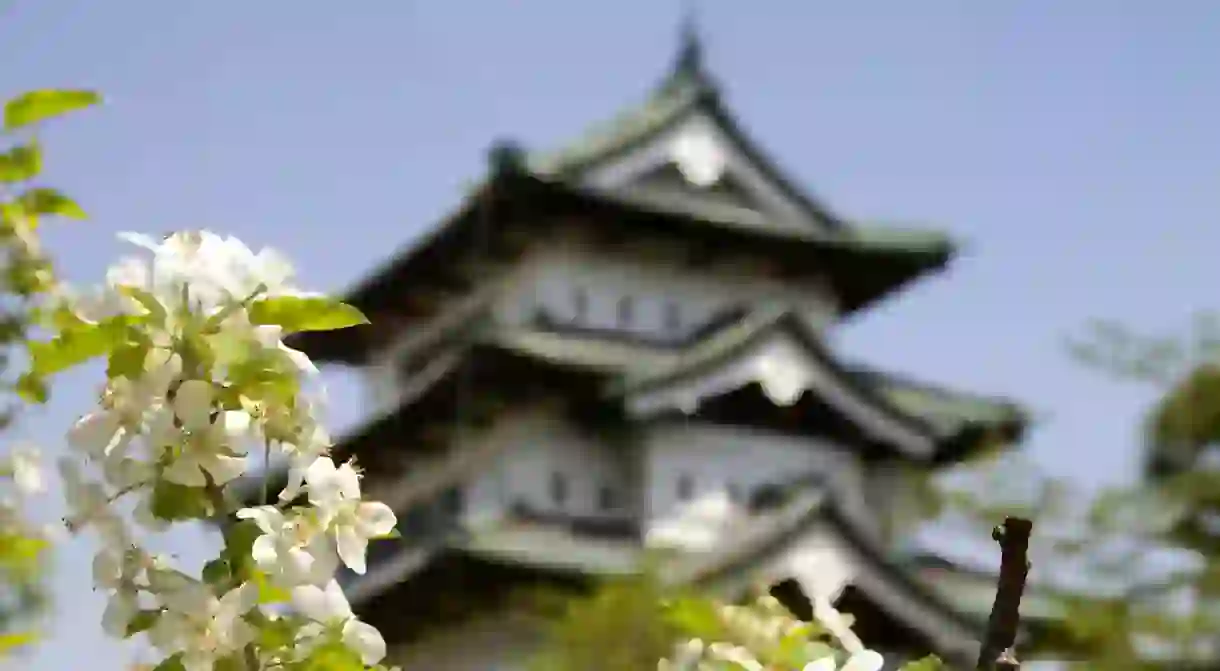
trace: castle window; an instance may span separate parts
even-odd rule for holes
[[[676,491],[677,497],[679,501],[688,501],[694,496],[694,482],[690,475],[686,474],[681,474],[677,480]]]
[[[615,506],[615,493],[612,487],[604,485],[599,488],[598,495],[598,506],[600,510],[605,511],[612,510]]]
[[[568,497],[568,484],[566,479],[562,473],[556,472],[552,472],[550,482],[550,495],[553,503],[559,506],[565,505]]]
[[[634,318],[634,303],[632,297],[628,296],[621,297],[617,304],[617,322],[619,326],[629,326]]]
[[[574,320],[580,323],[584,322],[588,319],[589,305],[589,299],[588,292],[583,288],[576,288],[573,294],[573,310]]]
[[[663,321],[664,327],[667,331],[672,332],[678,331],[681,327],[681,318],[680,305],[675,302],[670,302],[665,304]]]

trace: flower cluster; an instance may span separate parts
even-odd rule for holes
[[[160,668],[199,671],[214,669],[362,669],[383,659],[386,645],[375,628],[356,619],[333,576],[341,563],[362,574],[368,540],[391,535],[397,520],[386,505],[361,500],[359,473],[351,463],[336,464],[327,453],[332,443],[319,421],[321,394],[306,392],[315,369],[304,354],[285,345],[283,338],[293,332],[336,329],[366,322],[352,307],[296,288],[291,267],[273,251],[254,252],[237,240],[205,232],[186,232],[158,240],[130,235],[124,237],[144,249],[111,267],[100,290],[74,295],[63,292],[46,320],[57,332],[52,339],[31,345],[33,379],[41,378],[95,357],[107,358],[106,378],[97,407],[77,420],[67,436],[73,453],[59,463],[69,508],[68,529],[95,531],[102,547],[92,563],[95,585],[110,595],[102,622],[107,633],[126,638],[141,633],[166,657]],[[224,551],[197,578],[173,567],[167,558],[153,554],[138,541],[135,525],[153,533],[177,522],[235,514],[239,521],[226,527]],[[252,452],[288,459],[291,476],[276,505],[237,509],[227,487],[247,471]],[[129,526],[119,507],[131,502],[135,524]]]
[[[805,671],[880,671],[886,662],[879,653],[863,646],[850,629],[850,618],[831,607],[815,607],[815,622],[810,623],[797,620],[773,597],[767,596],[748,606],[720,606],[716,609],[722,632],[719,642],[707,643],[697,638],[680,642],[670,658],[661,660],[658,666],[659,671],[710,671],[714,670],[763,671],[767,669],[801,669]],[[940,668],[939,662],[932,657],[916,663],[920,669]]]
[[[0,613],[29,615],[39,606],[44,596],[42,583],[44,559],[49,542],[47,530],[30,524],[25,513],[25,502],[28,497],[44,491],[44,482],[36,451],[26,446],[20,446],[11,450],[0,462],[0,520]],[[13,621],[4,621],[0,627],[0,659],[14,648],[28,644],[35,639],[31,633],[12,630]]]

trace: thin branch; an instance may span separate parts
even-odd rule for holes
[[[1001,546],[1001,566],[997,584],[997,590],[976,668],[983,671],[1020,669],[1014,650],[1019,622],[1019,609],[1029,570],[1028,550],[1033,523],[1028,519],[1007,517],[1002,525],[995,527],[992,538]]]

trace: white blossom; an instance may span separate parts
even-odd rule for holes
[[[139,593],[135,582],[142,576],[145,566],[145,560],[138,548],[105,548],[95,556],[92,565],[94,586],[111,591],[102,618],[102,627],[107,634],[117,637],[124,637],[129,625],[139,611]]]
[[[255,585],[247,583],[217,598],[204,584],[193,585],[161,594],[161,600],[166,609],[149,632],[149,639],[155,647],[168,654],[181,653],[183,666],[189,671],[211,671],[216,661],[241,649],[254,638],[255,630],[241,618],[256,606],[258,591]]]
[[[222,659],[258,660],[261,669],[278,669],[304,658],[321,643],[341,643],[371,665],[385,656],[385,642],[375,628],[357,619],[333,576],[340,563],[364,573],[368,540],[389,534],[397,520],[386,505],[362,500],[358,474],[350,463],[338,467],[326,456],[333,441],[321,423],[321,389],[310,386],[317,370],[306,354],[284,345],[285,326],[270,323],[281,310],[304,309],[299,298],[315,298],[296,287],[292,268],[273,250],[254,251],[238,240],[204,231],[172,234],[161,239],[125,234],[142,251],[111,266],[99,291],[74,293],[57,284],[42,324],[46,327],[79,329],[83,337],[117,338],[99,403],[76,421],[67,435],[73,456],[60,460],[70,530],[98,530],[101,543],[93,563],[94,585],[108,596],[102,627],[117,638],[140,629],[158,651],[177,658],[188,671],[211,669]],[[150,556],[135,544],[116,507],[121,498],[141,526],[159,531],[176,521],[232,512],[224,487],[246,473],[250,446],[255,443],[290,463],[289,483],[279,496],[285,504],[307,489],[310,505],[288,509],[265,506],[237,510],[237,518],[252,521],[260,530],[246,556],[234,555],[234,537],[228,537],[225,552],[196,578],[174,569],[168,558]],[[258,603],[264,587],[285,589],[302,617],[274,618],[278,602]],[[258,626],[298,626],[294,639],[258,638]],[[29,485],[34,477],[23,471],[18,478]],[[287,647],[269,641],[292,640]]]
[[[166,350],[155,350],[147,356],[145,374],[136,380],[120,377],[109,381],[103,395],[101,408],[80,418],[68,435],[69,445],[96,459],[108,458],[117,449],[120,457],[128,444],[138,434],[146,419],[146,415],[163,401],[181,371],[181,360],[179,356]]]
[[[322,525],[334,535],[339,556],[348,567],[358,574],[366,572],[366,552],[369,539],[385,536],[393,530],[397,522],[395,515],[389,507],[379,502],[365,502],[360,500],[359,476],[349,462],[337,467],[329,457],[320,457],[310,466],[305,475],[310,503],[317,509]]]
[[[244,442],[248,434],[252,418],[243,411],[215,411],[212,384],[201,380],[187,380],[180,385],[174,398],[172,419],[166,412],[155,423],[155,432],[161,443],[181,445],[181,452],[165,470],[164,477],[171,482],[189,486],[201,487],[207,484],[209,476],[214,484],[223,485],[239,477],[246,469],[244,456],[248,447]]]
[[[337,630],[345,645],[359,654],[366,665],[377,664],[386,654],[386,645],[380,633],[373,627],[357,619],[337,582],[332,580],[323,588],[313,585],[306,585],[295,588],[292,592],[292,603],[301,614],[313,621],[314,625],[301,630],[306,639],[321,636],[326,629]]]
[[[841,667],[831,655],[809,663],[804,667],[803,671],[880,671],[884,664],[884,658],[877,652],[870,650],[864,650],[849,657]]]
[[[26,495],[38,494],[45,490],[45,484],[37,451],[29,446],[16,448],[10,457],[10,462],[14,484],[19,492]]]
[[[304,584],[325,584],[334,574],[338,563],[327,541],[304,516],[286,516],[272,505],[253,508],[246,508],[237,512],[237,518],[253,520],[262,532],[253,544],[252,557],[261,569],[282,584],[293,586]]]
[[[59,468],[69,515],[66,521],[69,528],[78,531],[86,527],[92,527],[98,531],[101,540],[106,547],[126,547],[129,543],[129,536],[121,519],[110,507],[110,500],[104,487],[99,483],[85,480],[74,462],[67,458],[59,460]]]

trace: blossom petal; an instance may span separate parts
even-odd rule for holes
[[[354,572],[363,575],[366,571],[366,555],[368,540],[353,527],[344,525],[335,529],[335,536],[338,553],[344,564]]]
[[[102,626],[104,631],[111,636],[121,638],[126,636],[128,626],[138,611],[138,605],[134,594],[125,590],[119,590],[109,598],[102,617]]]
[[[116,440],[121,425],[118,415],[110,412],[99,411],[85,415],[78,420],[69,431],[67,437],[69,445],[73,448],[94,456],[99,456],[107,452]]]
[[[329,612],[326,595],[322,588],[314,585],[302,585],[291,589],[291,603],[298,612],[305,617],[318,622],[326,622],[329,618]]]
[[[120,585],[123,575],[121,559],[108,552],[103,551],[95,555],[92,564],[93,581],[96,586],[107,588],[115,588]]]
[[[217,455],[210,455],[200,459],[200,467],[207,471],[216,485],[223,485],[228,483],[244,474],[246,470],[246,458],[240,457]]]
[[[386,655],[386,644],[382,636],[376,628],[368,624],[353,618],[346,622],[342,630],[342,639],[345,645],[360,655],[365,665],[374,665],[381,661]]]
[[[276,533],[283,527],[285,519],[282,513],[277,509],[271,506],[258,506],[238,510],[236,514],[237,519],[253,520],[260,530],[266,534]]]
[[[299,350],[291,348],[281,342],[278,344],[278,348],[299,371],[311,375],[319,374],[319,370],[306,353]]]
[[[274,565],[279,561],[279,551],[277,545],[276,538],[270,535],[262,535],[256,538],[252,546],[251,555],[257,565],[265,570]]]
[[[361,495],[360,490],[359,475],[349,461],[336,468],[335,479],[335,483],[338,489],[339,494],[345,499],[354,500],[359,499]]]
[[[803,667],[803,671],[837,671],[838,668],[833,656],[826,656],[814,661],[810,662]]]
[[[187,431],[201,431],[210,427],[213,408],[214,391],[211,383],[203,380],[186,380],[180,384],[174,397],[173,404],[175,414]]]
[[[335,580],[331,580],[326,585],[324,589],[328,602],[328,606],[330,610],[332,619],[346,619],[354,617],[354,614],[340,584]]]
[[[840,671],[879,671],[884,665],[884,658],[878,652],[871,650],[863,650],[851,656]]]
[[[219,600],[219,610],[217,617],[226,629],[232,629],[239,617],[244,615],[257,606],[259,595],[258,587],[254,583],[246,582],[224,594]]]
[[[366,537],[373,538],[385,536],[393,531],[397,523],[397,518],[389,506],[381,502],[361,502],[356,509],[357,527],[359,532]]]

